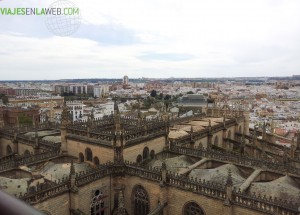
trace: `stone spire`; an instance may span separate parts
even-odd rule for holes
[[[228,175],[225,187],[226,187],[226,198],[224,204],[228,206],[230,206],[231,205],[232,197],[233,183],[231,174],[231,170],[229,167],[228,171]]]
[[[67,103],[64,103],[63,110],[61,116],[61,125],[64,126],[68,125],[70,122],[70,117],[69,110],[66,104]]]
[[[119,163],[122,162],[123,162],[123,132],[124,132],[121,126],[121,117],[117,103],[115,98],[114,105],[114,124],[115,128],[114,139],[114,161]]]
[[[118,194],[118,211],[117,215],[125,215],[127,214],[124,206],[124,195],[122,190],[120,190]]]
[[[73,160],[71,160],[70,172],[70,176],[75,174],[75,169]]]
[[[165,161],[163,161],[162,164],[161,169],[161,173],[162,175],[160,185],[162,186],[166,183],[167,177],[167,167]]]
[[[272,118],[271,125],[271,134],[274,134],[275,132],[275,124],[273,119]]]
[[[266,124],[264,121],[262,131],[262,140],[266,140]]]
[[[121,131],[121,118],[117,102],[116,103],[116,99],[115,98],[114,105],[114,117],[115,131]]]
[[[114,102],[114,115],[120,114],[117,102],[117,100],[115,97]]]
[[[70,117],[69,110],[66,104],[67,103],[64,103],[63,112],[62,110],[61,119],[61,152],[63,153],[67,153],[67,138],[66,140],[67,132],[67,125],[71,124],[70,123]]]
[[[38,139],[38,131],[36,127],[35,132],[35,139]]]
[[[91,114],[90,117],[92,121],[93,121],[95,117],[94,113],[94,109],[92,108]]]
[[[138,123],[141,127],[142,124],[143,118],[142,112],[141,114],[140,101],[138,98],[138,117],[137,115],[138,119]]]
[[[295,157],[295,153],[297,146],[295,142],[295,137],[293,137],[292,140],[290,150],[290,154],[292,159],[296,158]]]
[[[40,149],[39,144],[39,138],[37,128],[35,128],[35,141],[34,152],[35,154],[39,152],[39,147]]]
[[[230,167],[228,170],[228,174],[226,184],[226,186],[232,186],[233,185],[232,176],[232,175]]]
[[[76,185],[76,175],[75,168],[73,160],[71,160],[70,170],[69,177],[71,188],[73,192],[77,192],[78,190],[77,186]]]

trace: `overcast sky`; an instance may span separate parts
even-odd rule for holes
[[[55,36],[46,28],[44,16],[0,16],[0,80],[16,80],[82,78],[120,78],[125,75],[136,78],[143,77],[163,78],[172,77],[243,77],[266,76],[287,76],[300,74],[300,0],[294,0],[76,0],[72,0],[80,9],[82,16],[82,23],[77,32],[68,37]],[[55,1],[47,0],[0,0],[0,8],[29,7],[46,8]]]

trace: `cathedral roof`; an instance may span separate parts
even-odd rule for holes
[[[287,175],[281,177],[271,181],[267,182],[256,182],[252,183],[249,189],[249,192],[258,194],[258,193],[262,196],[266,195],[267,196],[271,196],[274,198],[292,201],[295,202],[299,202],[300,200],[300,195],[299,197],[300,189],[300,184],[297,182],[291,177]]]

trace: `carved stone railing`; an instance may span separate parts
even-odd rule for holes
[[[39,145],[41,148],[48,149],[51,151],[58,150],[60,149],[61,143],[59,142],[56,143],[56,142],[49,141],[45,140],[39,139]]]
[[[239,141],[229,138],[223,138],[224,141],[231,143],[237,146],[241,146],[241,143]]]
[[[224,185],[210,182],[211,181],[200,180],[191,178],[187,178],[176,175],[173,173],[169,173],[167,176],[167,181],[166,183],[171,186],[175,187],[192,192],[211,197],[216,198],[221,200],[225,200],[226,198],[226,194]]]
[[[109,165],[105,165],[101,166],[97,169],[92,169],[91,171],[79,173],[80,174],[76,174],[76,179],[75,183],[78,187],[86,184],[97,180],[107,176],[111,174],[113,170],[112,166],[108,164]]]
[[[225,184],[220,184],[194,178],[187,178],[172,172],[166,172],[166,176],[165,181],[162,181],[162,170],[159,168],[143,168],[135,163],[125,161],[124,163],[109,163],[99,166],[100,167],[84,172],[76,173],[75,184],[78,187],[88,184],[110,175],[123,175],[125,174],[142,178],[150,181],[179,189],[197,194],[224,201],[228,198]],[[243,193],[239,190],[232,189],[232,200],[228,203],[268,214],[274,214],[297,215],[299,214],[298,207],[295,203],[279,200],[275,198],[257,196],[254,194]],[[38,185],[32,192],[28,192],[18,197],[30,204],[35,204],[57,195],[60,195],[68,191],[71,187],[71,180],[67,177],[60,181],[47,186],[43,190],[43,184]]]
[[[102,133],[94,132],[90,132],[89,134],[91,138],[99,139],[101,140],[110,142],[111,141],[114,139],[114,135],[110,133],[106,133],[100,132]]]
[[[40,138],[38,140],[39,147],[40,147],[47,150],[47,149],[51,151],[59,149],[61,144],[60,143],[56,143],[51,141],[44,140]],[[20,143],[26,144],[27,145],[31,145],[33,148],[36,144],[36,139],[33,137],[22,134],[18,134],[16,137],[16,141]],[[10,137],[8,138],[13,139],[15,138],[13,134],[5,137]]]
[[[0,172],[15,168],[16,168],[16,164],[14,158],[13,160],[5,161],[6,162],[1,162],[0,168]]]
[[[232,204],[237,205],[259,211],[269,214],[281,214],[298,215],[298,206],[294,203],[270,198],[255,196],[255,194],[251,194],[241,193],[241,191],[237,191],[233,190]],[[186,178],[172,172],[168,172],[166,176],[166,180],[165,185],[174,187],[191,192],[210,197],[224,201],[227,197],[225,184],[220,184],[194,178]],[[156,168],[145,169],[135,166],[131,163],[126,163],[126,174],[133,175],[144,178],[154,181],[161,181],[161,170]]]
[[[40,190],[33,193],[26,193],[23,195],[22,193],[19,197],[20,199],[28,203],[29,204],[33,205],[40,202],[44,201],[57,195],[61,195],[61,194],[69,191],[70,185],[69,181],[67,180],[65,180],[60,183],[50,187],[50,188]]]
[[[146,178],[146,179],[158,182],[161,181],[161,172],[159,168],[156,168],[148,167],[148,169],[143,168],[136,165],[138,164],[135,163],[125,161],[126,169],[126,174],[131,175],[137,176],[142,178]]]
[[[194,132],[193,133],[192,135],[195,140],[198,140],[205,137],[209,134],[209,129],[207,128],[205,128],[198,131]]]
[[[48,123],[39,124],[34,126],[32,125],[20,125],[19,127],[15,126],[10,126],[6,125],[5,127],[0,129],[0,133],[9,133],[13,134],[15,132],[23,133],[31,131],[42,130],[59,130],[60,128],[60,124],[56,123],[46,122]]]
[[[9,162],[15,159],[16,155],[16,153],[13,153],[11,154],[0,158],[0,165],[4,163]]]
[[[69,139],[80,140],[86,142],[90,143],[88,144],[103,146],[108,147],[112,147],[112,143],[108,141],[99,139],[91,138],[89,138],[85,136],[76,135],[72,134],[68,134],[67,137]]]
[[[201,119],[206,116],[204,115],[206,114],[202,113],[200,114],[189,116],[179,118],[171,119],[170,118],[170,123],[177,123],[187,121],[199,119]]]
[[[57,150],[53,151],[48,151],[41,153],[29,155],[24,155],[16,157],[13,160],[1,163],[0,168],[0,172],[3,171],[7,171],[7,170],[16,168],[20,166],[21,165],[30,165],[42,162],[58,156],[60,152],[58,151],[60,150]]]
[[[160,137],[166,134],[166,132],[164,131],[159,131],[159,132],[146,135],[135,138],[137,139],[132,139],[128,141],[126,141],[125,146],[125,148],[131,146],[136,145],[134,144],[138,144],[146,140],[148,141],[154,139],[158,137]]]
[[[0,137],[4,137],[8,139],[11,139],[11,141],[14,137],[14,131],[13,129],[1,128],[0,131]]]
[[[269,197],[268,199],[265,195],[263,197],[259,195],[242,193],[241,191],[234,190],[232,194],[232,203],[239,206],[252,209],[255,210],[260,211],[267,214],[276,214],[295,215],[299,215],[299,205],[296,204],[292,202],[284,201],[280,199]]]
[[[35,145],[35,138],[33,137],[22,134],[18,134],[17,137],[17,141],[25,144],[31,145]]]
[[[170,151],[175,153],[187,155],[201,158],[205,157],[222,161],[227,162],[233,162],[242,165],[246,166],[257,167],[265,169],[269,169],[278,172],[288,172],[293,174],[300,175],[300,169],[292,166],[287,163],[253,158],[231,152],[222,151],[210,149],[209,150],[202,148],[203,149],[196,148],[192,148],[182,147],[175,144],[171,144],[170,147]]]
[[[230,119],[225,121],[225,126],[228,127],[234,126],[236,123],[236,119],[234,118],[235,119]]]

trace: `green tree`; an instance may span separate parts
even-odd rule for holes
[[[194,92],[192,91],[188,91],[187,94],[194,94]]]
[[[22,124],[32,124],[33,123],[32,118],[27,116],[23,114],[18,117],[19,119],[19,123]]]
[[[2,99],[3,104],[7,104],[8,102],[8,97],[4,94],[0,94],[0,99]]]
[[[170,100],[171,98],[171,96],[167,94],[168,95],[165,95],[164,99],[166,100]]]
[[[152,98],[153,97],[156,97],[157,96],[157,92],[154,90],[152,90],[150,94]]]

